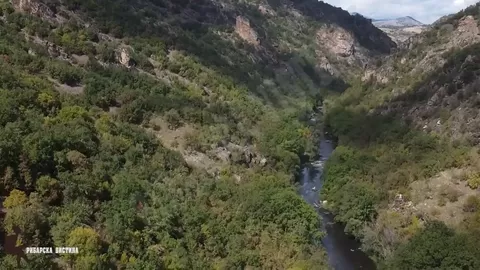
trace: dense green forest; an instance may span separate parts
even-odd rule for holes
[[[312,128],[304,122],[316,101],[285,97],[296,105],[285,108],[275,108],[251,94],[253,79],[229,76],[230,72],[219,72],[218,65],[206,65],[200,54],[188,54],[188,47],[171,54],[168,40],[156,38],[162,34],[147,28],[137,29],[136,17],[123,17],[122,4],[115,5],[124,24],[101,13],[94,1],[66,1],[68,8],[99,12],[101,32],[86,29],[73,19],[60,25],[14,10],[9,2],[2,1],[3,18],[0,22],[0,127],[0,159],[1,189],[5,214],[2,229],[6,235],[17,235],[16,246],[77,246],[81,253],[77,255],[22,255],[20,260],[2,250],[0,260],[0,269],[113,269],[326,269],[326,257],[320,245],[319,216],[297,195],[292,183],[300,163],[300,156],[312,152]],[[242,146],[254,145],[269,162],[263,166],[245,164],[241,159],[233,161],[215,176],[187,164],[181,154],[162,144],[150,130],[159,130],[149,120],[155,117],[166,119],[172,129],[187,125],[199,127],[189,139],[188,144],[191,148],[203,151],[213,148],[225,141]],[[122,39],[129,50],[131,69],[114,63],[118,57],[118,41],[100,41],[99,36],[102,31]],[[243,60],[235,59],[236,71],[264,72],[261,68],[241,65]],[[72,54],[88,56],[88,61],[78,61],[63,56]],[[159,69],[169,73],[168,79],[162,79],[154,73]],[[192,48],[209,49],[198,40]],[[226,50],[230,48],[219,43],[214,50]],[[82,94],[71,94],[69,89],[82,89]],[[180,38],[196,40],[186,34]]]

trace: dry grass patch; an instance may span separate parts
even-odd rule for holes
[[[468,169],[453,169],[444,171],[432,178],[425,180],[412,183],[411,188],[412,199],[416,210],[424,215],[428,218],[433,219],[440,220],[450,226],[455,227],[461,224],[464,220],[466,214],[464,210],[468,200],[472,197],[477,197],[480,195],[478,191],[470,188],[467,181],[465,181],[465,176],[469,174]]]

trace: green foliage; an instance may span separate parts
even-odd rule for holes
[[[172,109],[173,110],[168,111],[165,116],[166,116],[166,120],[168,123],[170,129],[176,129],[180,127],[181,125],[181,118],[179,114],[176,110]]]
[[[8,208],[12,208],[25,205],[28,201],[28,199],[24,192],[15,189],[11,191],[9,196],[7,197],[3,203],[3,206],[8,209]]]
[[[98,37],[94,32],[83,29],[73,21],[70,21],[69,23],[58,28],[50,34],[49,40],[63,47],[67,53],[72,54],[84,55],[95,54],[96,51],[92,41],[98,41]],[[34,32],[36,33],[39,31],[35,29]]]
[[[48,176],[43,176],[38,179],[36,184],[37,186],[37,193],[44,198],[46,202],[54,202],[60,199],[61,195],[61,188],[60,184],[57,179],[52,178]]]
[[[311,152],[313,148],[312,143],[312,133],[310,129],[303,126],[299,120],[299,115],[292,115],[285,113],[279,116],[275,115],[267,115],[263,123],[261,123],[262,128],[262,136],[260,139],[260,146],[262,151],[268,155],[272,159],[277,162],[278,167],[288,171],[293,172],[298,169],[299,157],[307,153]]]
[[[46,226],[47,222],[46,215],[46,208],[42,205],[40,200],[36,196],[32,196],[28,202],[24,202],[21,198],[22,204],[8,209],[8,211],[3,221],[3,225],[6,232],[10,235],[17,234],[17,245],[35,245],[40,244],[42,239],[46,234],[48,232]],[[50,241],[46,241],[47,244]]]
[[[457,13],[456,13],[451,16],[450,15],[446,21],[444,21],[444,24],[448,23],[458,25],[459,20],[466,16],[472,16],[476,19],[478,19],[480,14],[479,9],[480,5],[477,3],[478,4],[471,5]]]
[[[433,222],[426,225],[424,229],[419,231],[408,243],[403,245],[397,250],[389,264],[388,269],[475,269],[480,267],[479,251],[476,247],[475,239],[470,238],[466,235],[462,234],[457,234],[452,230],[448,228],[442,223],[437,222]]]
[[[58,80],[62,83],[72,86],[74,86],[80,83],[82,79],[82,75],[83,71],[63,62],[53,62],[47,66],[47,69],[49,73],[53,78]]]
[[[324,198],[333,204],[333,210],[338,214],[337,218],[345,222],[348,228],[356,228],[355,232],[361,235],[361,226],[375,216],[377,206],[389,199],[389,193],[407,188],[411,182],[432,176],[444,169],[463,165],[468,163],[468,148],[461,146],[456,148],[450,143],[439,138],[410,128],[403,122],[389,116],[379,116],[366,113],[360,109],[333,107],[326,117],[326,124],[333,133],[338,136],[341,146],[337,147],[334,153],[327,163],[325,171],[325,185],[323,191]],[[352,218],[351,211],[357,209],[355,205],[364,205],[356,200],[363,197],[357,193],[363,189],[355,188],[359,185],[368,187],[367,190],[375,190],[374,195],[366,195],[368,208],[372,212],[368,215],[358,213],[360,218]],[[456,201],[459,195],[456,190],[446,191],[444,197],[450,201]]]
[[[390,258],[401,242],[407,247],[394,256],[394,262],[385,269],[474,269],[476,262],[466,262],[467,266],[455,263],[444,266],[434,265],[436,261],[424,253],[419,252],[410,244],[418,238],[420,222],[402,223],[385,221],[385,212],[390,211],[394,193],[408,194],[411,183],[423,181],[449,168],[461,168],[476,163],[476,149],[470,149],[476,142],[475,127],[463,123],[461,118],[457,118],[455,110],[458,106],[462,105],[462,115],[475,115],[477,108],[475,99],[478,88],[475,78],[479,73],[478,58],[478,43],[460,50],[452,51],[444,55],[447,61],[442,67],[428,74],[402,76],[407,72],[404,65],[395,68],[403,78],[385,85],[357,82],[339,97],[327,100],[325,122],[328,131],[338,138],[339,145],[326,165],[324,174],[325,180],[322,197],[336,214],[337,219],[346,223],[346,228],[364,240],[366,248],[381,260]],[[457,237],[473,237],[478,231],[474,229],[478,224],[478,216],[471,212],[476,208],[474,199],[470,199],[464,206],[465,224],[460,226],[468,232]],[[461,199],[461,191],[455,187],[445,186],[439,193],[437,204],[441,207]],[[425,46],[438,40],[434,31],[425,36]],[[371,205],[371,215],[364,215],[355,205]],[[428,126],[420,130],[424,123],[440,120],[433,132],[429,132]],[[444,252],[450,253],[457,261],[456,248],[447,245]],[[472,174],[465,180],[470,180],[472,189],[476,188],[477,174]],[[463,141],[452,142],[451,136],[456,137],[464,136],[470,140],[470,145]],[[405,58],[410,59],[416,52],[421,53],[422,48],[413,48]],[[371,190],[372,195],[362,196],[362,189]],[[452,129],[453,121],[460,121],[460,128]],[[398,91],[403,91],[404,94],[393,96]],[[399,262],[406,257],[409,262]],[[408,255],[406,249],[414,250]],[[432,218],[441,218],[440,214]],[[415,234],[411,242],[409,237]],[[442,86],[445,91],[438,91]]]
[[[72,254],[66,255],[67,259],[74,262],[75,267],[83,269],[90,269],[95,268],[101,266],[101,259],[99,255],[101,247],[101,243],[99,235],[92,229],[83,227],[79,227],[72,230],[68,236],[66,243],[68,247],[78,247],[79,253],[81,249],[81,255]]]
[[[39,269],[50,269],[54,270],[61,269],[53,260],[53,256],[50,254],[26,254],[26,256],[22,258],[18,259],[18,258],[12,255],[7,255],[0,258],[0,268],[3,269],[9,270],[26,269],[30,270]]]
[[[474,269],[479,268],[478,238],[480,219],[478,212],[478,196],[470,196],[464,204],[462,216],[464,220],[455,230],[447,228],[444,224],[432,223],[417,216],[411,220],[410,210],[392,211],[393,194],[408,194],[414,181],[418,184],[450,168],[463,168],[477,163],[478,129],[471,119],[477,119],[479,83],[476,78],[480,75],[479,52],[480,46],[476,43],[444,53],[442,57],[446,60],[442,66],[428,73],[410,73],[411,68],[423,61],[432,45],[437,45],[444,40],[465,16],[472,15],[477,22],[480,16],[478,3],[455,15],[450,16],[419,37],[420,42],[414,42],[413,47],[391,56],[391,66],[378,70],[382,72],[394,68],[388,83],[377,83],[373,80],[366,82],[353,81],[351,87],[338,97],[327,99],[325,122],[328,131],[338,139],[338,146],[327,163],[324,173],[325,182],[322,193],[322,200],[327,200],[329,208],[336,214],[336,219],[346,223],[346,229],[362,239],[365,247],[381,261],[387,259],[384,269]],[[438,205],[445,206],[462,200],[460,188],[446,186],[439,192]],[[468,175],[467,183],[473,190],[480,186],[478,173]],[[439,207],[433,218],[444,218],[443,207]],[[452,138],[462,138],[453,142]],[[427,227],[422,228],[424,220]]]
[[[474,173],[470,175],[469,175],[467,179],[467,185],[472,189],[478,189],[476,188],[480,187],[480,174],[478,173]]]
[[[480,199],[479,197],[474,195],[469,195],[471,196],[468,196],[463,206],[463,210],[466,212],[478,212],[480,209]]]
[[[50,24],[28,15],[12,12],[10,4],[4,8],[5,20],[0,23],[0,106],[0,154],[1,189],[10,195],[3,204],[9,210],[3,221],[3,230],[19,236],[19,243],[31,246],[78,246],[81,254],[52,257],[33,257],[20,261],[23,269],[55,269],[56,262],[68,268],[83,269],[106,269],[118,267],[124,269],[226,269],[258,268],[285,269],[291,267],[310,268],[325,268],[326,256],[317,244],[320,237],[318,215],[297,194],[291,186],[291,174],[299,165],[299,156],[312,150],[310,129],[303,123],[303,117],[311,110],[293,108],[287,113],[265,105],[249,92],[273,74],[264,64],[250,59],[251,48],[237,50],[230,43],[207,31],[193,35],[175,27],[175,40],[154,22],[149,29],[136,15],[140,11],[145,12],[145,20],[161,14],[145,8],[134,10],[129,2],[68,1],[62,2],[81,17],[83,11],[95,13],[87,30],[72,17],[70,23]],[[212,144],[233,143],[243,146],[255,145],[269,157],[268,167],[247,169],[241,161],[217,178],[187,165],[180,154],[167,149],[154,137],[136,124],[147,123],[151,115],[163,117],[173,129],[186,124],[199,130],[186,144],[199,151],[207,151]],[[134,49],[131,55],[137,66],[129,69],[115,65],[118,47],[123,42]],[[57,92],[52,85],[59,83],[84,87],[84,92],[77,96]],[[58,60],[66,55],[62,53],[89,55],[89,63],[81,66]],[[27,44],[21,30],[55,44],[50,46]],[[99,42],[96,27],[117,37],[129,36],[119,42]],[[2,256],[1,269],[11,269],[15,264],[10,256]],[[166,78],[152,76],[155,67]],[[244,179],[241,184],[234,178],[233,171]]]
[[[69,235],[67,241],[67,245],[74,247],[79,247],[84,253],[91,254],[95,254],[99,251],[100,247],[100,241],[99,236],[93,229],[80,227],[73,230]]]
[[[100,60],[107,63],[112,63],[116,60],[115,53],[115,44],[103,42],[102,42],[98,45],[97,50],[97,54]]]

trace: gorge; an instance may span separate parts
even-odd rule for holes
[[[480,269],[479,239],[480,209],[479,95],[480,91],[479,8],[478,4],[438,21],[398,46],[368,19],[315,0],[0,0],[0,194],[2,198],[1,234],[8,240],[0,252],[0,269],[176,269],[286,269],[290,270],[372,268],[372,259],[378,269]],[[24,246],[79,247],[79,255],[27,254],[19,259],[12,250]],[[315,146],[319,123],[337,140],[334,147],[327,139]],[[320,160],[302,171],[301,160],[316,155],[320,145]],[[315,124],[309,120],[320,102],[326,112]],[[320,202],[329,212],[314,208]]]

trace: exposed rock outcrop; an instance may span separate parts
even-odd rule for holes
[[[247,146],[243,147],[232,143],[229,143],[224,146],[217,147],[209,152],[218,159],[225,162],[232,163],[246,164],[250,167],[257,165],[263,167],[267,165],[268,161],[265,157],[261,156],[254,148],[253,146]]]
[[[373,80],[382,84],[385,84],[389,82],[389,78],[383,75],[381,74],[383,73],[378,73],[374,70],[366,70],[361,80],[363,81],[361,82],[366,82],[372,80]]]
[[[454,31],[454,35],[451,41],[457,46],[463,47],[479,40],[480,39],[479,35],[480,33],[477,21],[475,19],[473,16],[466,16],[460,20],[458,24],[458,28]]]
[[[317,52],[317,55],[319,55],[317,67],[326,71],[330,74],[336,76],[340,75],[339,71],[331,65],[330,61],[324,56],[320,56],[321,54],[321,52]]]
[[[319,28],[316,33],[316,39],[317,49],[316,51],[318,67],[337,77],[342,77],[350,75],[363,69],[373,60],[373,53],[362,46],[358,41],[355,34],[337,25],[326,25]]]
[[[45,19],[52,18],[55,16],[54,12],[46,5],[37,0],[11,0],[12,4],[14,8],[18,11],[27,13],[41,17]]]
[[[260,44],[260,40],[259,40],[257,32],[250,26],[250,21],[246,18],[241,16],[237,16],[236,18],[236,22],[235,31],[242,39],[251,44],[255,46],[261,45]]]
[[[332,54],[342,57],[347,57],[355,55],[355,40],[352,34],[348,32],[344,29],[339,27],[331,26],[324,26],[317,31],[317,44],[322,45],[328,49]]]
[[[131,53],[128,47],[122,47],[117,51],[116,55],[117,61],[122,65],[128,68],[130,68],[135,64],[133,59],[131,57]]]
[[[269,6],[265,5],[259,5],[258,10],[264,15],[268,15],[272,16],[276,15],[275,11],[270,8]]]
[[[400,211],[411,207],[414,204],[410,201],[406,200],[403,194],[396,194],[392,204],[389,207],[395,211]]]
[[[455,26],[450,23],[446,22],[444,24],[436,23],[436,28],[431,28],[417,35],[411,37],[399,45],[399,51],[396,57],[389,57],[381,67],[375,70],[368,70],[363,78],[364,81],[368,80],[372,75],[376,82],[384,84],[405,76],[424,74],[431,72],[445,63],[445,56],[447,52],[464,48],[472,44],[480,42],[480,30],[476,19],[472,16],[464,16],[458,20]],[[399,68],[407,70],[405,72],[399,72]],[[401,93],[403,89],[399,89],[394,91]],[[429,49],[425,49],[428,43]]]

